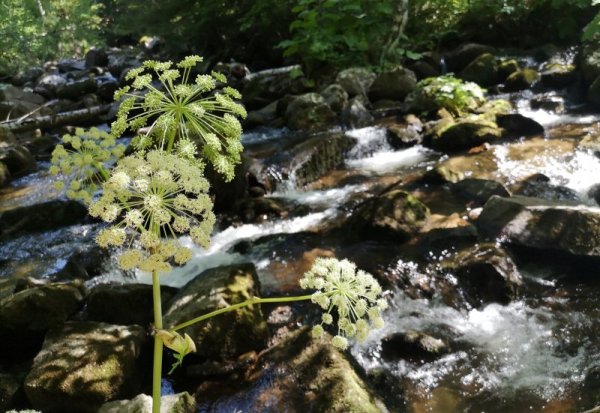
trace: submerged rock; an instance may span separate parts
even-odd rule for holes
[[[242,302],[260,294],[257,274],[253,264],[241,264],[229,266],[219,267],[205,271],[187,284],[175,295],[166,307],[164,315],[164,326],[168,328],[217,309]],[[216,359],[224,359],[241,354],[248,351],[262,349],[266,344],[268,337],[268,330],[260,306],[254,305],[220,315],[203,322],[195,324],[182,330],[191,336],[196,345],[198,356]]]
[[[449,351],[448,345],[442,340],[421,332],[410,330],[409,331],[393,334],[384,338],[381,343],[382,349],[382,357],[387,360],[404,359],[412,361],[432,361],[440,357]]]
[[[106,403],[101,406],[97,413],[152,413],[152,396],[141,394],[130,400],[119,400]],[[161,396],[161,413],[195,413],[197,408],[197,404],[193,396],[186,392],[176,394]]]
[[[133,393],[139,385],[137,362],[145,336],[144,330],[138,326],[120,326],[101,323],[83,322],[72,322],[48,333],[41,351],[34,359],[32,368],[25,380],[25,392],[34,408],[42,409],[46,412],[95,412],[101,404]]]
[[[374,393],[354,370],[345,355],[331,345],[329,335],[321,339],[312,339],[309,328],[304,328],[291,334],[283,341],[261,354],[255,366],[247,375],[247,379],[254,384],[250,391],[244,391],[243,398],[244,410],[250,412],[278,413],[284,411],[290,413],[315,412],[338,413],[386,413],[387,409]]]
[[[551,251],[558,251],[576,256],[600,257],[600,208],[564,204],[541,199],[516,196],[505,198],[494,196],[486,204],[476,223],[480,232],[489,239],[499,239],[509,244]]]
[[[350,228],[368,239],[385,239],[403,242],[407,240],[421,229],[430,213],[426,205],[407,192],[400,190],[392,190],[379,196],[367,199],[354,213],[349,221]]]

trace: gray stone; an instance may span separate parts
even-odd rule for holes
[[[41,351],[34,359],[32,368],[25,379],[24,390],[33,407],[46,411],[71,412],[95,412],[103,403],[134,393],[139,384],[137,361],[146,333],[140,326],[119,326],[102,323],[82,322],[65,323],[61,328],[50,331],[47,335]]]
[[[310,131],[314,131],[326,129],[332,125],[336,118],[335,114],[322,96],[316,93],[309,93],[295,97],[289,104],[286,109],[285,114],[286,125],[292,129]]]
[[[366,96],[368,91],[376,77],[376,76],[370,69],[359,67],[345,69],[337,74],[336,79],[336,83],[342,86],[347,93],[351,97],[359,95],[360,96]]]
[[[569,205],[564,202],[558,203],[542,199],[517,196],[506,198],[493,196],[486,204],[476,224],[481,234],[491,240],[500,239],[509,244],[551,251],[558,251],[576,256],[600,257],[600,208],[588,207],[577,205]]]
[[[495,195],[505,197],[510,196],[510,194],[506,188],[500,183],[496,181],[476,178],[466,178],[452,185],[451,189],[454,194],[468,201],[473,202],[478,205],[483,205],[490,197]]]
[[[360,98],[354,96],[348,103],[341,116],[342,122],[352,128],[359,128],[364,127],[372,123],[374,119],[370,112],[366,109]]]
[[[326,102],[334,112],[339,113],[347,106],[349,97],[348,94],[341,85],[337,84],[331,84],[319,93],[322,95]]]
[[[463,69],[458,75],[459,78],[468,81],[474,82],[481,86],[490,86],[499,83],[500,77],[498,59],[493,55],[489,53],[484,53],[476,58]]]

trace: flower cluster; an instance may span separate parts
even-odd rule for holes
[[[210,244],[210,236],[215,220],[212,201],[208,195],[209,183],[204,177],[202,168],[197,164],[173,154],[158,150],[154,150],[146,153],[141,152],[122,158],[112,171],[110,177],[103,186],[103,195],[89,206],[90,214],[112,224],[97,235],[97,242],[101,247],[122,246],[137,240],[143,249],[130,248],[119,256],[119,264],[124,269],[140,268],[145,271],[169,272],[171,260],[180,265],[190,260],[192,256],[190,249],[181,246],[177,240],[178,235],[189,234],[195,243],[204,247]],[[170,236],[171,240],[166,240],[162,238]]]
[[[112,134],[119,136],[127,130],[134,132],[144,127],[146,131],[136,138],[134,143],[138,149],[161,148],[171,152],[175,150],[182,156],[190,157],[195,155],[194,141],[199,140],[203,156],[229,181],[233,178],[234,168],[240,161],[242,129],[237,117],[246,118],[246,112],[243,106],[234,100],[242,98],[238,91],[225,85],[228,79],[222,74],[214,71],[209,75],[197,75],[193,81],[191,74],[193,67],[203,60],[198,56],[189,56],[175,65],[170,62],[145,61],[142,67],[133,69],[127,73],[126,78],[132,84],[119,89],[115,94],[115,100],[122,100],[116,119],[112,125]]]
[[[53,175],[63,174],[65,180],[68,184],[66,194],[69,198],[83,201],[89,205],[95,192],[99,189],[99,185],[108,178],[108,173],[105,168],[107,162],[122,157],[125,150],[124,144],[117,144],[113,136],[97,128],[92,128],[87,131],[77,127],[74,135],[65,134],[62,138],[62,144],[57,145],[52,154],[50,172]],[[65,189],[65,182],[61,180],[55,183],[55,187],[60,190]]]
[[[312,301],[326,311],[322,316],[322,322],[313,328],[313,336],[321,337],[324,331],[323,324],[329,325],[334,323],[333,309],[337,311],[337,334],[332,340],[333,345],[341,349],[346,349],[348,345],[347,337],[355,338],[359,341],[364,341],[372,328],[380,328],[384,325],[380,312],[387,308],[387,302],[381,297],[382,289],[378,283],[372,275],[361,270],[357,270],[356,265],[346,260],[338,260],[334,258],[317,258],[311,270],[305,273],[300,282],[301,288],[318,290],[311,297]]]

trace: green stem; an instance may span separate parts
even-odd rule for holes
[[[312,299],[312,294],[308,295],[288,297],[260,298],[254,297],[243,302],[225,307],[200,316],[178,325],[170,329],[170,331],[176,331],[202,321],[213,317],[217,315],[236,310],[243,307],[256,304],[275,303],[281,303],[308,300]]]
[[[162,360],[163,346],[162,340],[155,334],[154,341],[153,374],[152,387],[152,413],[160,413],[161,393]],[[153,270],[152,275],[153,296],[154,324],[156,329],[162,329],[162,309],[160,283],[159,273]]]

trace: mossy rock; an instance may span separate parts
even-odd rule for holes
[[[481,86],[490,86],[500,82],[498,59],[495,56],[489,53],[484,53],[467,65],[458,75],[458,77],[466,81],[474,82]]]
[[[506,60],[502,60],[499,64],[498,67],[498,71],[501,79],[504,80],[511,74],[520,70],[521,68],[517,61],[514,59],[510,59]]]
[[[493,99],[495,100],[490,100],[485,103],[476,110],[476,113],[481,114],[483,118],[490,121],[494,121],[497,115],[510,113],[513,109],[513,105],[509,101],[502,99]]]
[[[550,63],[543,65],[541,72],[541,80],[544,85],[552,87],[564,87],[574,82],[576,77],[576,67],[572,64],[567,64],[559,62],[550,62]]]
[[[146,334],[141,326],[119,326],[102,323],[84,322],[70,322],[55,330],[51,330],[47,335],[40,353],[34,359],[32,368],[25,379],[24,390],[34,408],[41,409],[45,412],[95,412],[102,403],[132,394],[139,385],[138,359]]]
[[[424,225],[430,214],[429,208],[410,193],[400,190],[392,190],[379,196],[368,199],[359,207],[349,220],[349,226],[363,237],[369,239],[384,239],[404,242],[416,234]]]
[[[253,382],[255,387],[248,391],[244,391],[243,397],[247,402],[247,411],[270,413],[286,412],[291,413],[316,412],[327,413],[386,413],[387,409],[374,393],[358,375],[344,354],[330,344],[331,337],[327,334],[321,339],[312,338],[309,328],[304,328],[291,334],[281,342],[261,355],[256,365],[247,375],[247,379]]]
[[[296,97],[289,103],[286,109],[285,114],[286,125],[292,129],[299,130],[314,131],[326,129],[334,123],[336,116],[321,94],[313,93],[308,93]]]
[[[255,296],[260,296],[258,277],[253,264],[240,264],[209,269],[200,274],[182,288],[167,305],[164,315],[164,326],[169,328],[198,316],[232,304],[240,303]],[[204,322],[195,324],[181,331],[190,335],[196,345],[198,356],[216,359],[225,359],[253,350],[259,350],[265,346],[268,338],[268,330],[260,306],[252,305],[212,318]]]
[[[448,127],[440,134],[429,142],[431,147],[434,149],[447,152],[462,150],[499,140],[503,137],[503,129],[499,128],[497,124],[482,117],[468,118],[460,121]]]
[[[505,91],[517,91],[527,89],[532,87],[538,82],[540,78],[540,74],[534,69],[526,68],[510,74],[505,81]]]

